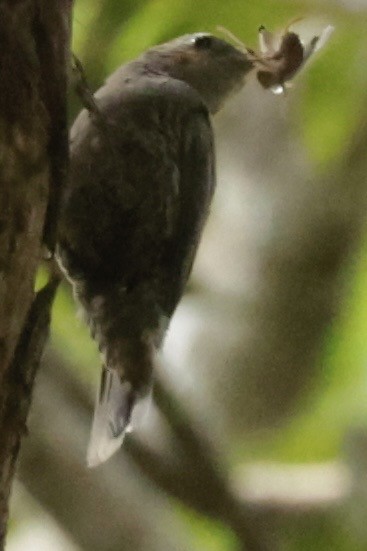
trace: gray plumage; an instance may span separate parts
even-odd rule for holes
[[[202,33],[183,37],[149,50],[138,59],[119,68],[95,95],[99,116],[92,116],[85,109],[79,114],[71,130],[71,160],[69,186],[65,193],[60,223],[57,258],[73,285],[75,297],[83,309],[93,337],[97,341],[104,363],[88,455],[88,463],[93,466],[107,459],[120,445],[131,420],[133,410],[138,400],[148,393],[151,382],[155,353],[160,347],[169,321],[181,297],[191,269],[209,209],[215,185],[215,171],[213,137],[209,113],[215,113],[229,94],[241,87],[245,75],[253,66],[244,54],[223,41]]]

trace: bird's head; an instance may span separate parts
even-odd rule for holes
[[[243,84],[245,75],[253,68],[253,62],[249,60],[247,53],[236,48],[227,42],[210,34],[202,33],[198,33],[190,35],[185,35],[169,42],[152,48],[143,54],[142,59],[148,71],[164,74],[185,82],[193,87],[200,95],[210,111],[214,113],[219,109],[227,96],[239,89]]]

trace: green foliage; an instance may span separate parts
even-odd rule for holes
[[[71,296],[70,289],[65,286],[62,286],[54,303],[53,312],[53,337],[62,357],[63,357],[75,367],[77,376],[89,381],[91,377],[95,379],[99,378],[99,374],[96,368],[100,363],[97,347],[90,337],[86,325],[77,316],[77,310],[74,302]]]
[[[207,551],[237,551],[236,539],[232,533],[222,525],[220,523],[207,519],[180,505],[176,505],[177,512],[187,524],[190,528],[190,533],[192,541],[192,547],[196,549],[199,541],[199,549]]]
[[[340,19],[336,21],[336,29],[323,53],[314,62],[311,70],[307,71],[307,86],[300,105],[300,122],[303,127],[305,143],[314,159],[321,163],[329,162],[342,153],[349,139],[350,134],[357,126],[364,98],[366,79],[365,75],[360,66],[361,59],[361,53],[365,50],[366,44],[365,23],[351,18],[346,21]]]

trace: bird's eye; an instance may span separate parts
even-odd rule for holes
[[[203,35],[196,37],[194,40],[195,47],[199,49],[209,49],[212,45],[213,41],[211,36],[207,35]]]

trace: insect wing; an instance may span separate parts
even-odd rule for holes
[[[303,60],[301,64],[291,77],[286,84],[302,69],[311,56],[323,47],[326,43],[330,37],[334,29],[334,26],[329,25],[323,29],[319,36],[314,36],[308,43],[304,44],[302,42],[304,52],[303,53]]]
[[[319,36],[313,37],[309,43],[304,46],[304,63],[308,60],[311,55],[319,50],[326,44],[335,28],[329,24],[328,26],[324,28]]]
[[[279,37],[267,30],[264,26],[260,26],[259,31],[259,47],[261,54],[266,56],[270,56],[274,55],[277,50],[279,46]]]

